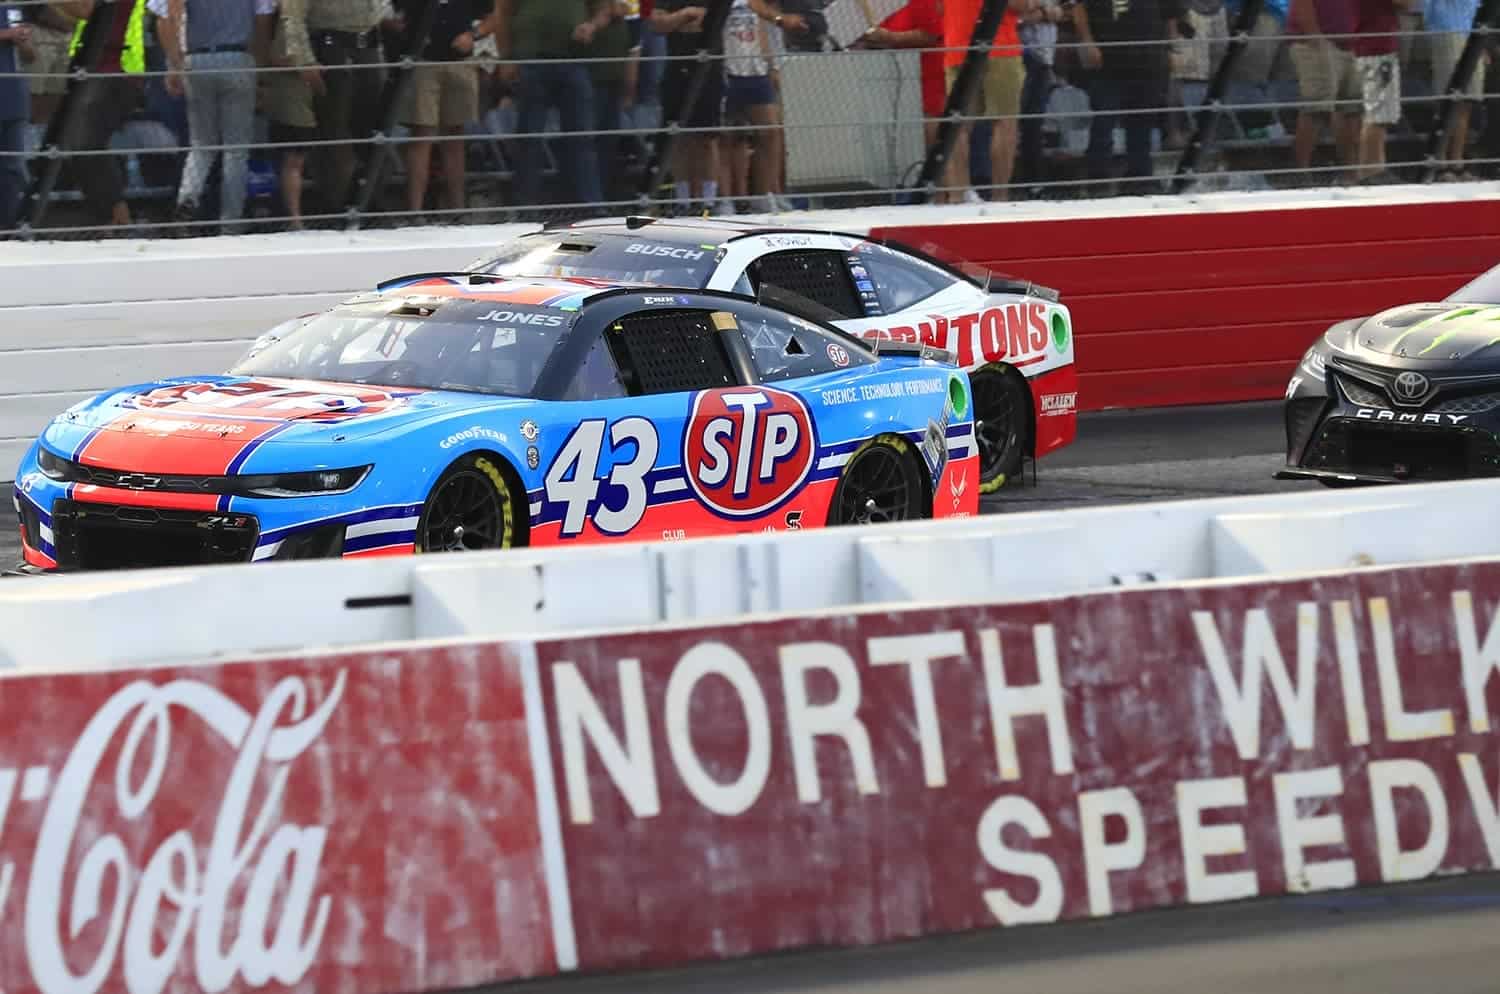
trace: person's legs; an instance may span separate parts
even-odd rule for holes
[[[188,56],[184,83],[186,90],[186,106],[191,147],[183,166],[177,199],[179,216],[195,215],[200,205],[202,195],[218,153],[212,149],[221,143],[220,116],[220,95],[224,88],[222,74],[207,70],[220,68],[212,55]]]
[[[1384,55],[1360,57],[1358,61],[1363,83],[1364,121],[1360,144],[1360,179],[1366,179],[1376,176],[1384,170],[1386,161],[1385,152],[1387,128],[1399,120],[1400,112],[1399,97],[1400,89],[1398,56],[1393,53]]]
[[[17,215],[27,183],[27,172],[25,159],[20,155],[25,151],[27,130],[30,125],[26,118],[0,119],[0,232],[14,228],[18,220]]]
[[[1017,116],[1020,112],[1022,90],[1024,83],[1024,68],[1020,57],[989,58],[984,84],[985,115],[993,118],[989,145],[993,200],[1007,200],[1016,159],[1018,127]]]
[[[1092,114],[1089,141],[1085,157],[1088,179],[1096,181],[1108,179],[1113,171],[1114,128],[1120,103],[1120,81],[1098,75],[1090,80],[1086,89]],[[1103,188],[1097,185],[1090,188],[1091,193]]]
[[[220,129],[224,145],[229,146],[224,153],[221,183],[221,219],[227,223],[242,219],[247,192],[249,147],[254,137],[256,94],[253,57],[248,54],[229,53],[227,60],[230,66],[238,65],[243,71],[222,76],[223,84],[220,94]]]
[[[1044,114],[1052,77],[1051,68],[1036,55],[1029,52],[1024,55],[1025,75],[1020,102],[1023,118],[1019,124],[1019,158],[1016,179],[1021,183],[1034,185],[1044,181],[1042,153],[1043,143]]]
[[[1297,78],[1299,102],[1305,104],[1298,110],[1294,139],[1294,163],[1298,169],[1310,169],[1317,144],[1324,130],[1330,123],[1330,111],[1335,90],[1335,77],[1330,43],[1319,39],[1301,39],[1290,42],[1290,54]]]
[[[101,75],[87,81],[74,141],[68,147],[82,150],[106,149],[114,133],[124,124],[139,103],[140,92],[131,80],[117,75]],[[125,198],[125,177],[121,157],[117,155],[92,155],[78,158],[76,166],[77,179],[85,200],[95,220],[117,226],[128,225],[132,220]]]
[[[593,130],[596,117],[593,80],[585,64],[566,64],[558,67],[558,96],[561,132],[585,132]],[[593,205],[603,201],[596,143],[590,137],[569,137],[562,140],[571,180],[572,199],[575,203]]]
[[[462,139],[467,125],[479,118],[479,90],[477,73],[472,65],[462,62],[442,67],[443,84],[440,97],[439,122],[444,134],[449,139],[441,144],[441,156],[444,180],[444,206],[446,210],[459,211],[466,207],[466,142]]]
[[[555,66],[541,63],[520,65],[517,92],[518,112],[519,150],[517,158],[517,200],[521,206],[535,206],[540,202],[542,169],[545,158],[541,135],[544,130],[554,91]]]
[[[407,210],[414,213],[424,210],[429,186],[433,142],[431,138],[436,134],[439,121],[440,83],[437,66],[419,66],[414,68],[408,89],[397,117],[407,126],[411,139],[405,146],[407,173]]]

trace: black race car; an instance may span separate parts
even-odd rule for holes
[[[1287,386],[1284,409],[1288,465],[1275,476],[1282,479],[1312,478],[1331,486],[1389,482],[1446,480],[1500,475],[1500,269],[1498,265],[1439,302],[1410,304],[1335,324],[1307,351]]]

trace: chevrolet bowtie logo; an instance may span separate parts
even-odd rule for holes
[[[138,490],[156,489],[160,487],[162,480],[158,477],[147,476],[139,474],[125,474],[116,479],[116,486],[123,488]]]

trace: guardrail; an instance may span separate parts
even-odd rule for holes
[[[1159,503],[926,522],[597,547],[558,547],[347,562],[313,561],[56,576],[0,583],[0,666],[29,670],[53,667],[90,668],[414,639],[561,633],[620,626],[646,627],[765,614],[844,610],[857,605],[1024,599],[1146,584],[1275,574],[1500,553],[1500,482],[1476,482]]]
[[[732,616],[755,604],[719,604],[720,621],[541,637],[420,642],[186,663],[139,636],[147,602],[179,624],[205,615],[199,592],[235,591],[210,613],[233,647],[237,616],[266,628],[300,624],[270,588],[306,589],[316,569],[253,574],[234,569],[141,580],[133,618],[116,614],[130,580],[40,583],[16,597],[30,602],[27,624],[55,636],[43,668],[0,675],[0,907],[14,925],[0,937],[0,986],[11,991],[160,994],[168,984],[238,994],[270,985],[377,994],[449,990],[555,973],[651,968],[813,947],[859,946],[944,934],[1500,869],[1492,679],[1499,666],[1500,559],[1050,595],[1000,601],[988,591],[972,602]],[[870,536],[859,582],[918,584],[924,599],[961,597],[987,549],[988,573],[1046,567],[1001,540],[918,529]],[[451,566],[453,582],[427,586],[432,612],[475,623],[498,608],[538,616],[559,595],[585,611],[599,588],[632,589],[606,558],[571,592],[542,564],[530,586],[496,559]],[[1339,535],[1359,548],[1410,528],[1414,513],[1369,502],[1354,512],[1370,531],[1281,514],[1209,517],[1217,534],[1276,528],[1280,544],[1330,557]],[[1446,509],[1431,525],[1465,519],[1470,542],[1494,534],[1495,486],[1423,490]],[[133,667],[94,670],[68,632],[84,626],[135,637]],[[683,551],[728,573],[746,544],[723,542]],[[363,567],[340,572],[344,591],[362,594]],[[1066,555],[1056,529],[1046,558],[1086,562]],[[830,550],[803,535],[784,548]],[[931,544],[948,559],[920,559]]]

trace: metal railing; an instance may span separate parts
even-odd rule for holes
[[[1065,18],[1049,69],[1028,57],[1026,70],[1047,76],[1043,106],[997,114],[976,106],[1006,0],[984,0],[967,47],[878,48],[824,40],[811,51],[796,50],[765,20],[770,83],[735,81],[729,108],[713,107],[709,125],[675,111],[721,94],[724,70],[742,68],[722,43],[733,0],[711,0],[697,50],[669,57],[646,17],[640,21],[642,48],[628,57],[575,54],[565,59],[504,59],[483,44],[464,59],[424,59],[438,14],[436,0],[419,0],[400,30],[386,30],[376,60],[320,66],[324,80],[345,72],[361,74],[361,100],[374,101],[371,132],[336,138],[314,128],[288,138],[271,133],[267,86],[305,87],[302,65],[273,64],[266,46],[253,67],[189,68],[184,98],[167,92],[168,67],[151,14],[146,14],[144,72],[108,72],[101,61],[114,28],[138,0],[99,0],[86,18],[65,70],[0,72],[0,88],[20,79],[63,79],[67,88],[29,149],[0,148],[0,164],[24,162],[29,177],[14,221],[0,236],[27,239],[271,230],[290,225],[350,228],[438,222],[548,221],[624,212],[661,214],[858,206],[1019,197],[1048,199],[1216,188],[1320,185],[1360,178],[1370,163],[1306,159],[1293,134],[1332,110],[1357,119],[1366,95],[1307,100],[1283,50],[1318,37],[1345,51],[1356,41],[1383,38],[1400,47],[1398,117],[1377,144],[1385,150],[1374,178],[1432,182],[1456,172],[1500,173],[1500,112],[1493,108],[1500,66],[1476,95],[1469,87],[1491,47],[1500,0],[1480,0],[1460,55],[1440,86],[1429,83],[1440,43],[1451,58],[1452,34],[1410,24],[1395,32],[1268,36],[1255,31],[1263,0],[1245,0],[1208,39],[1083,40]],[[249,141],[196,141],[186,123],[197,88],[214,75],[250,73],[260,93]],[[607,100],[621,93],[590,75],[609,69],[640,77],[621,116],[552,111],[541,129],[524,101],[529,73],[556,73],[562,65]],[[1193,43],[1219,48],[1207,79],[1161,75],[1157,98],[1116,108],[1112,88],[1133,86],[1110,69],[1110,50],[1157,53],[1163,66]],[[211,153],[245,153],[248,173],[245,215],[220,218],[209,177],[196,177],[196,214],[176,207],[186,168]],[[472,121],[417,134],[404,124],[415,89],[447,85],[467,73],[481,97]],[[339,151],[354,152],[358,166],[344,196],[329,199],[317,180],[301,183],[312,209],[292,210],[287,171]],[[995,182],[989,130],[1004,120],[1042,137],[1041,154],[1008,183]],[[80,139],[80,125],[109,88],[139,105],[104,141]],[[924,57],[955,52],[964,55],[940,112],[923,98]],[[703,173],[698,156],[714,146],[731,167],[716,170],[717,186],[682,198],[679,169]],[[1239,69],[1250,45],[1270,45],[1277,54],[1265,79],[1246,79]],[[129,223],[100,200],[100,162],[109,162]],[[569,182],[591,159],[597,163],[599,197],[579,198],[590,183]],[[967,131],[970,169],[950,169],[953,154]],[[1469,147],[1448,155],[1449,135],[1467,125]],[[434,183],[422,175],[460,186],[435,207]],[[1140,160],[1141,142],[1151,143],[1147,173],[1120,168]],[[678,145],[699,135],[717,140],[675,155]],[[1184,81],[1202,99],[1167,98]],[[1103,53],[1104,70],[1087,72],[1090,49]],[[45,0],[19,0],[12,8],[40,8]],[[223,184],[225,155],[210,166]],[[461,146],[461,171],[446,147]],[[1312,146],[1324,153],[1330,143],[1319,134]],[[1001,159],[1017,149],[1000,142]]]

